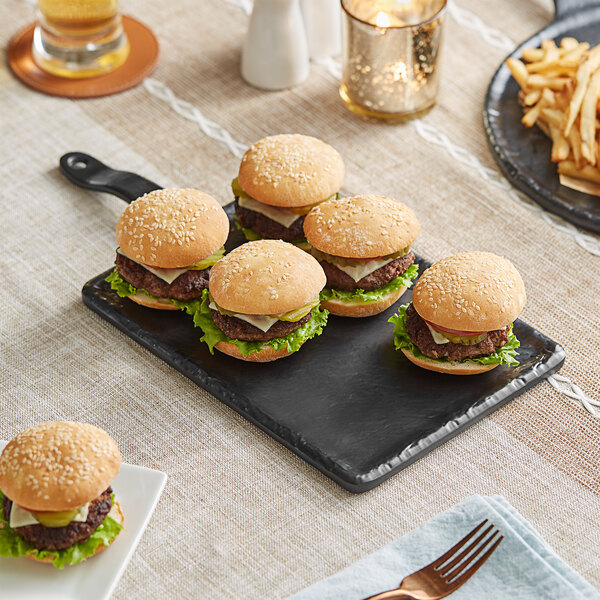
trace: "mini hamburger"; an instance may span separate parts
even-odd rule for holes
[[[327,284],[321,295],[322,306],[335,315],[351,317],[366,317],[380,313],[397,301],[418,273],[414,255],[410,248],[420,231],[420,226],[414,212],[404,204],[382,196],[367,195],[332,200],[313,209],[307,216],[304,223],[304,231],[311,247],[310,252],[319,262],[327,275]]]
[[[342,184],[345,172],[343,160],[335,149],[319,139],[302,134],[273,136],[262,139],[249,148],[242,158],[238,175],[232,184],[235,200],[236,220],[248,240],[264,238],[285,240],[306,249],[303,228],[304,217],[314,206],[336,196]]]
[[[513,322],[521,312],[526,300],[524,285],[519,273],[510,261],[494,254],[482,252],[466,252],[442,259],[425,271],[415,286],[411,304],[400,307],[399,314],[389,320],[395,324],[394,333],[396,349],[400,349],[410,361],[428,370],[456,374],[475,374],[485,372],[501,364],[517,365],[516,350],[520,344],[513,332]]]
[[[52,564],[58,569],[81,562],[97,554],[113,542],[123,527],[123,516],[112,492],[110,485],[120,468],[121,456],[115,441],[103,430],[88,424],[72,422],[48,422],[23,431],[7,444],[0,457],[0,556],[21,556]]]
[[[210,273],[209,290],[205,292],[200,308],[194,313],[194,323],[202,329],[204,334],[201,340],[207,343],[211,352],[215,348],[224,353],[242,360],[256,362],[265,362],[288,356],[299,349],[305,341],[321,333],[327,321],[327,311],[319,310],[319,294],[325,283],[325,274],[317,261],[308,254],[291,244],[277,240],[260,240],[243,244],[228,254],[215,265]]]
[[[153,308],[175,310],[185,307],[185,303],[199,299],[207,286],[209,269],[224,253],[224,244],[229,234],[229,219],[217,201],[209,195],[194,189],[161,189],[146,194],[133,202],[124,210],[117,223],[116,236],[118,245],[115,270],[106,279],[119,296],[126,297],[142,305]]]

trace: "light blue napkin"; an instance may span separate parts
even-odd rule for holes
[[[360,600],[368,596],[397,587],[405,576],[422,568],[446,552],[478,524],[486,518],[500,530],[505,537],[494,553],[469,581],[451,595],[452,600],[600,600],[600,593],[564,562],[517,511],[501,496],[472,496],[449,510],[435,517],[407,535],[369,555],[340,572],[301,591],[287,600]]]

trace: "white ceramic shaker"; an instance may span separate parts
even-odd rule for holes
[[[301,9],[305,26],[310,58],[317,60],[327,59],[341,54],[341,38],[342,26],[340,0],[300,0]]]
[[[309,73],[309,60],[306,34],[298,0],[255,0],[254,5],[242,51],[241,72],[244,79],[253,86],[270,90],[284,89],[299,84],[307,78]]]

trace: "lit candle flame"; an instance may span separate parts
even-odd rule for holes
[[[378,27],[389,27],[390,25],[390,18],[385,12],[381,11],[377,13],[376,17],[375,22]]]

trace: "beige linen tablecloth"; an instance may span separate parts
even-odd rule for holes
[[[117,439],[125,461],[165,471],[170,477],[154,516],[115,593],[115,598],[282,598],[342,568],[472,494],[503,494],[540,532],[559,554],[593,584],[600,587],[599,419],[544,382],[370,492],[352,496],[87,309],[81,302],[82,283],[111,266],[115,251],[114,225],[124,203],[114,197],[87,192],[69,184],[57,171],[58,157],[66,151],[83,150],[114,166],[139,173],[164,185],[199,187],[226,204],[239,161],[227,145],[204,134],[199,124],[174,111],[170,101],[159,98],[156,86],[165,85],[244,146],[270,133],[297,132],[321,137],[340,151],[347,165],[346,191],[384,193],[408,203],[416,212],[423,227],[415,249],[430,260],[463,250],[480,249],[507,255],[522,273],[529,296],[522,318],[565,346],[568,355],[562,373],[592,398],[600,398],[600,260],[503,188],[485,142],[480,113],[488,82],[507,52],[506,40],[521,41],[552,20],[552,4],[546,0],[458,0],[448,20],[442,59],[443,74],[438,105],[418,125],[390,126],[364,123],[348,113],[337,96],[337,82],[325,66],[313,64],[309,80],[293,90],[267,93],[248,87],[239,76],[240,47],[249,19],[237,3],[216,0],[171,2],[123,0],[122,9],[148,23],[162,42],[161,64],[153,77],[154,93],[145,85],[112,97],[77,102],[40,95],[18,83],[4,64],[0,65],[1,272],[0,351],[0,438],[9,439],[23,428],[48,419],[80,419],[103,427]],[[0,39],[4,51],[12,34],[34,18],[33,6],[20,0],[6,0],[0,4]]]

